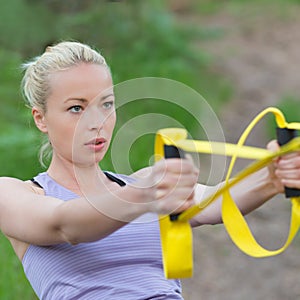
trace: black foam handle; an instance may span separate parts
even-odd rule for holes
[[[280,146],[283,145],[287,143],[294,138],[297,137],[297,131],[292,129],[284,128],[278,128],[276,129],[277,135],[277,139],[278,143]],[[293,188],[285,187],[285,194],[287,198],[296,197],[300,196],[300,191],[299,189]]]
[[[183,150],[176,147],[177,146],[169,145],[164,145],[164,152],[165,158],[185,158],[185,154]]]
[[[169,145],[164,145],[164,152],[165,158],[185,158],[185,154],[183,150],[176,147],[177,146]],[[180,214],[180,213],[176,214],[172,214],[169,216],[171,221],[176,221],[178,218]]]

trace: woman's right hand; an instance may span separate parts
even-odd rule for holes
[[[191,159],[181,159],[174,158],[170,159],[164,159],[154,164],[147,176],[142,180],[142,184],[147,188],[146,193],[146,199],[148,210],[160,214],[170,214],[179,213],[194,205],[194,190],[198,181],[199,170],[194,165]]]

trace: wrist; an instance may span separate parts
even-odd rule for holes
[[[270,172],[269,168],[264,168],[260,170],[255,174],[256,178],[256,189],[259,194],[262,198],[266,201],[281,192],[281,187],[279,186],[277,178],[270,175],[274,173]]]

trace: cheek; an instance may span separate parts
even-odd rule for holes
[[[63,144],[67,144],[71,143],[72,145],[72,141],[76,138],[75,134],[76,134],[75,128],[69,123],[68,125],[68,122],[63,122],[61,125],[58,121],[55,125],[54,123],[51,129],[52,129],[49,133],[49,137],[55,139],[58,143]],[[80,135],[79,132],[78,135]]]
[[[114,129],[116,122],[116,115],[115,113],[113,114],[109,117],[107,121],[107,125],[108,129],[112,132]]]

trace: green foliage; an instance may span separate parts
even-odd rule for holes
[[[152,7],[153,3],[149,2],[137,1],[134,6],[126,3],[110,4],[105,5],[100,2],[92,11],[88,10],[82,12],[64,19],[67,31],[71,32],[72,38],[79,39],[84,35],[84,40],[102,49],[113,71],[115,82],[118,82],[132,78],[147,76],[155,76],[172,78],[188,84],[195,83],[195,65],[201,66],[208,63],[208,56],[201,53],[194,53],[190,48],[188,44],[188,31],[179,28],[170,14],[168,14],[163,10],[159,10]]]
[[[288,122],[299,122],[300,120],[300,99],[293,96],[286,96],[280,101],[278,105],[277,105],[279,109],[281,109],[284,114],[286,115],[287,121]]]
[[[285,116],[286,120],[288,123],[295,122],[299,122],[300,120],[300,111],[299,107],[300,99],[293,96],[285,96],[287,97],[283,97],[276,107],[277,107],[282,111]],[[277,126],[273,117],[272,119],[270,119],[267,125],[267,130],[270,135],[274,138],[276,138],[274,128]]]
[[[39,1],[35,0],[1,0],[0,19],[0,63],[1,67],[0,80],[0,95],[1,99],[0,122],[0,161],[1,167],[0,176],[12,176],[26,180],[42,170],[37,161],[37,154],[40,141],[40,137],[31,120],[30,113],[24,106],[19,89],[21,78],[20,63],[43,52],[47,45],[60,40],[77,40],[88,43],[102,51],[112,69],[115,83],[138,77],[164,77],[178,81],[187,85],[211,100],[212,107],[217,111],[221,108],[223,103],[231,97],[232,89],[229,83],[208,69],[214,57],[203,51],[195,50],[192,46],[193,38],[206,39],[220,38],[224,34],[220,29],[213,30],[193,28],[179,24],[161,1],[136,1],[112,2],[91,0],[87,1],[71,0],[66,1],[48,0]],[[1,260],[0,299],[36,299],[24,278],[20,265],[7,241],[0,235]],[[138,103],[127,104],[118,111],[119,121],[117,129],[129,120],[143,114],[158,113],[169,116],[183,124],[195,134],[199,129],[189,114],[177,106],[161,101],[154,102],[142,100]],[[129,159],[134,170],[147,165],[153,151],[153,135],[147,134],[134,142]],[[113,168],[109,157],[101,164],[108,170]],[[147,130],[147,124],[143,124],[142,130]]]
[[[9,1],[1,0],[0,21],[1,19],[0,34],[0,46],[8,50],[17,51],[23,53],[21,54],[30,55],[44,48],[44,45],[53,40],[56,35],[56,15],[43,5],[42,2],[31,4],[25,0],[11,0]]]
[[[0,299],[3,300],[20,299],[33,300],[37,299],[37,298],[26,278],[23,271],[21,263],[16,257],[13,250],[8,241],[0,232],[0,267]]]
[[[21,77],[20,69],[21,59],[20,55],[17,53],[6,51],[2,49],[0,52],[0,64],[2,69],[0,75],[1,86],[0,87],[0,96],[2,103],[0,113],[0,166],[1,164],[0,176],[11,176],[23,179],[29,178],[35,174],[40,168],[37,163],[36,155],[37,143],[38,143],[37,138],[36,131],[33,131],[29,124],[30,117],[28,113],[20,99],[21,98],[19,88]]]
[[[103,52],[112,70],[115,84],[130,79],[142,77],[159,77],[172,79],[188,85],[206,97],[213,100],[211,104],[214,109],[218,110],[223,102],[229,99],[232,91],[230,85],[225,80],[221,81],[216,74],[212,74],[208,68],[213,58],[208,53],[194,49],[191,45],[192,38],[196,36],[200,39],[219,38],[223,32],[213,30],[197,29],[179,25],[174,17],[166,11],[164,6],[158,1],[131,1],[130,4],[125,2],[119,3],[110,3],[105,5],[101,2],[94,6],[92,11],[88,9],[64,18],[65,30],[71,32],[71,36],[77,40],[84,36],[84,41],[94,45]],[[118,122],[117,129],[128,120],[137,115],[143,115],[151,112],[166,114],[177,119],[182,115],[182,111],[175,107],[171,107],[169,103],[160,103],[150,104],[143,101],[143,104],[127,105],[122,108],[122,112],[118,112]],[[134,170],[143,167],[153,152],[153,136],[147,136],[135,144],[132,149],[135,153],[131,162]],[[102,163],[103,168],[113,169],[109,155]],[[200,128],[191,128],[192,124],[187,117],[183,124],[194,133]]]
[[[209,99],[213,99],[211,105],[216,110],[220,107],[220,103],[226,101],[231,96],[231,87],[225,80],[221,80],[214,74],[208,71],[208,67],[213,58],[209,54],[199,50],[195,51],[191,46],[191,38],[196,35],[201,39],[217,38],[223,34],[216,30],[195,29],[177,24],[176,20],[166,9],[160,1],[137,1],[110,3],[103,1],[88,1],[84,6],[79,0],[59,5],[57,1],[37,1],[13,0],[10,5],[6,5],[1,13],[8,15],[21,10],[24,12],[15,25],[7,19],[8,32],[13,35],[16,30],[16,41],[12,44],[7,34],[2,36],[4,46],[20,56],[10,63],[4,62],[4,66],[7,72],[16,71],[21,61],[21,57],[33,56],[39,54],[50,41],[69,39],[82,41],[90,44],[103,51],[112,70],[115,83],[138,77],[165,77],[184,83],[202,93]],[[6,105],[4,123],[10,124],[6,134],[1,130],[2,140],[0,147],[1,151],[5,151],[5,144],[12,144],[9,134],[15,134],[20,137],[14,140],[19,142],[12,149],[3,160],[3,167],[0,174],[12,175],[23,178],[33,175],[40,168],[35,163],[38,144],[38,138],[26,124],[24,109],[20,103],[20,94],[12,96],[4,95],[5,102],[14,97],[15,105]],[[134,108],[130,106],[123,108],[122,114],[118,113],[120,127],[126,120],[125,116],[131,116],[133,111],[139,115],[147,113],[150,106],[141,104]],[[155,107],[157,113],[168,113],[176,119],[182,112],[166,103]],[[148,157],[140,143],[135,146],[139,149],[134,162],[135,169],[144,166],[144,162]],[[2,86],[2,93],[15,91],[20,78],[10,78],[7,74],[2,75],[9,80]],[[112,168],[111,164],[108,157],[103,163],[103,167]],[[153,138],[148,137],[147,143],[153,144]],[[27,162],[22,164],[22,170],[18,170],[19,162]],[[30,43],[23,41],[28,34]],[[10,56],[6,50],[2,58]],[[23,25],[27,20],[31,20],[28,26]],[[48,32],[42,38],[41,31]],[[45,17],[48,12],[51,17]],[[22,148],[22,155],[18,152]],[[13,157],[14,164],[10,163]]]

